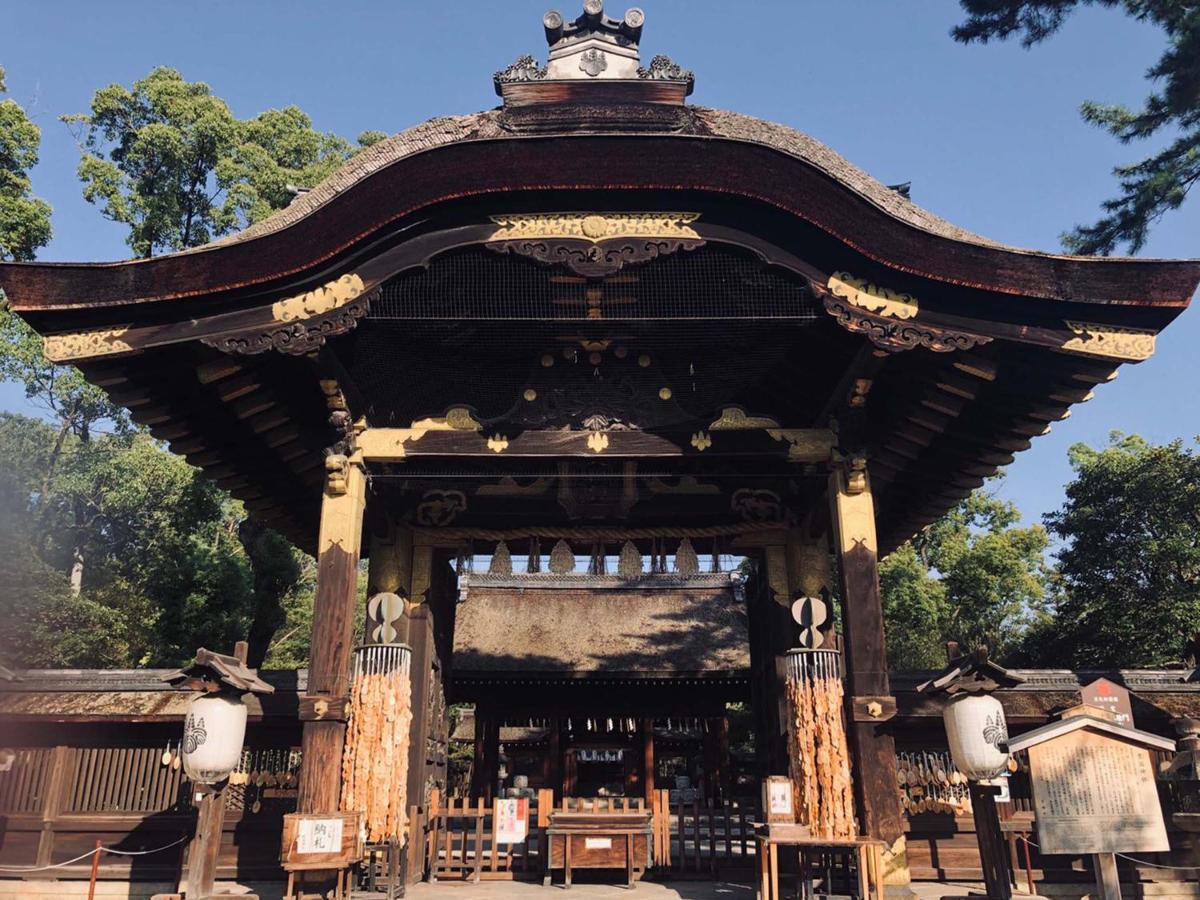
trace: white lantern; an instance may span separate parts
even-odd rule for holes
[[[221,693],[201,695],[192,700],[186,713],[182,750],[183,768],[188,777],[199,784],[213,784],[225,780],[241,760],[247,720],[247,709],[240,696]]]
[[[951,755],[956,767],[971,780],[979,781],[994,778],[1006,769],[1009,757],[1007,746],[1008,736],[1006,722],[1002,705],[995,697],[988,695],[959,694],[948,701],[944,709],[944,719]]]

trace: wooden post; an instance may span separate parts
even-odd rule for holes
[[[408,625],[408,641],[412,652],[410,672],[412,691],[411,707],[413,715],[410,736],[410,751],[407,784],[408,803],[425,807],[429,804],[426,795],[430,763],[429,742],[430,732],[429,711],[431,694],[434,689],[434,667],[436,663],[436,651],[433,640],[432,613],[427,603],[421,603],[410,610]],[[418,600],[424,596],[413,593]]]
[[[474,749],[470,789],[470,797],[474,798],[483,796],[486,790],[487,750],[487,726],[484,708],[477,703],[474,712]]]
[[[656,773],[655,768],[654,720],[651,716],[641,719],[643,767],[643,781],[644,795],[648,804],[652,804],[655,794]]]
[[[972,808],[988,900],[1011,900],[1012,888],[1008,849],[1001,829],[995,799],[1001,788],[972,781],[968,787]]]
[[[562,722],[560,718],[552,718],[548,738],[548,766],[545,787],[551,790],[554,797],[561,797],[563,793],[563,773],[562,740],[561,734]]]
[[[854,783],[860,826],[866,836],[886,842],[884,857],[885,875],[890,884],[909,884],[904,842],[905,827],[897,789],[897,769],[894,740],[881,719],[859,721],[854,711],[877,698],[890,698],[879,580],[874,508],[868,475],[862,466],[847,469],[839,464],[834,466],[829,482],[829,495],[840,574],[845,651],[848,736],[854,755]]]
[[[341,700],[349,695],[350,665],[367,479],[361,461],[351,456],[344,469],[329,472],[322,502],[317,562],[317,578],[313,612],[312,639],[306,696],[316,701]],[[341,767],[346,727],[343,711],[336,717],[313,718],[303,722],[302,741],[303,761],[298,789],[297,811],[304,813],[334,812],[340,808]],[[316,703],[314,708],[324,708],[324,704]]]
[[[1093,863],[1099,900],[1121,900],[1119,877],[1115,853],[1110,853],[1093,854]]]
[[[195,833],[189,848],[187,868],[187,885],[186,896],[198,900],[209,897],[213,894],[217,871],[225,813],[226,798],[224,784],[219,786],[201,787],[196,790],[203,793],[198,805],[199,811]]]
[[[227,780],[215,785],[198,785],[193,792],[193,797],[199,794],[197,825],[194,835],[189,845],[187,857],[187,897],[191,900],[203,900],[213,895],[218,865],[225,816]],[[245,666],[248,658],[248,642],[240,641],[235,644],[234,656]]]
[[[68,802],[67,792],[71,786],[76,751],[66,746],[55,746],[52,752],[49,764],[49,773],[42,794],[41,827],[35,859],[35,866],[49,866],[52,862],[56,821]],[[53,871],[48,871],[42,877],[53,877]]]
[[[489,714],[484,721],[484,767],[481,797],[490,802],[497,793],[499,776],[500,726],[500,718],[496,712],[489,710]]]
[[[719,786],[721,799],[728,802],[732,796],[732,779],[729,737],[729,715],[725,713],[720,717],[714,720],[714,724],[717,729],[717,782]]]

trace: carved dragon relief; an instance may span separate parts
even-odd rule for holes
[[[350,273],[310,291],[275,302],[271,308],[273,326],[210,338],[203,338],[202,342],[224,352],[248,355],[255,355],[272,349],[291,355],[301,355],[318,350],[328,338],[350,332],[368,312],[371,301],[378,292],[378,288],[363,294],[364,285],[360,275]]]
[[[626,265],[649,261],[682,250],[691,250],[704,245],[705,241],[690,225],[700,217],[697,213],[664,212],[660,213],[567,213],[494,216],[491,220],[498,226],[484,246],[496,252],[518,254],[546,264],[562,264],[580,277],[594,278],[615,274]]]

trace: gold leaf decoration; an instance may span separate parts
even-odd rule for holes
[[[281,322],[290,322],[303,320],[335,310],[355,299],[362,293],[365,284],[357,273],[349,273],[308,292],[278,301],[272,304],[272,315],[275,320]]]
[[[674,212],[642,213],[573,213],[505,215],[491,217],[497,228],[489,237],[489,241],[565,238],[585,240],[595,243],[606,240],[632,237],[700,239],[700,235],[689,226],[699,218],[699,213]]]
[[[114,328],[100,329],[63,334],[47,335],[43,340],[43,350],[47,360],[57,363],[72,360],[110,355],[132,351],[132,346],[122,338],[130,329],[129,325]]]
[[[843,298],[853,305],[886,318],[911,319],[917,315],[919,305],[917,299],[911,295],[879,286],[845,272],[837,272],[830,276],[827,287],[833,295]]]
[[[1090,355],[1129,361],[1140,361],[1150,358],[1156,350],[1156,333],[1150,330],[1118,327],[1094,323],[1066,321],[1066,325],[1075,336],[1062,343],[1061,349]]]

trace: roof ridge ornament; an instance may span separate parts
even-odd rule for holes
[[[656,55],[648,66],[641,66],[639,43],[645,19],[645,13],[638,7],[629,8],[619,20],[604,15],[603,0],[585,0],[581,16],[568,23],[558,10],[550,10],[543,16],[543,25],[549,49],[547,64],[541,67],[532,56],[526,55],[494,74],[495,89],[507,106],[598,99],[596,95],[585,95],[578,89],[584,84],[603,85],[603,99],[618,102],[646,102],[682,105],[694,84],[694,74],[663,54]]]

